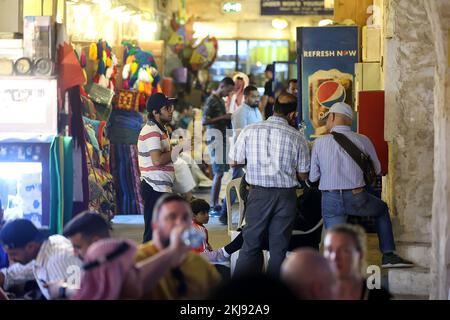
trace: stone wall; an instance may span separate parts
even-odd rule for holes
[[[396,237],[402,254],[415,262],[420,267],[410,270],[405,269],[389,272],[389,284],[403,294],[429,295],[431,299],[450,299],[450,143],[450,58],[449,54],[450,0],[386,0],[385,15],[385,82],[386,100],[385,137],[390,143],[390,169],[388,183],[389,204],[395,213],[394,224]]]
[[[430,232],[433,186],[434,181],[433,174],[434,129],[433,124],[434,100],[433,94],[435,61],[433,40],[431,36],[431,29],[424,6],[424,0],[389,0],[387,4],[385,16],[387,20],[385,30],[392,30],[391,38],[386,39],[384,61],[386,103],[385,122],[385,139],[391,143],[389,182],[389,190],[392,194],[390,206],[394,214],[393,221],[396,240],[401,241],[427,243],[431,242]]]
[[[435,48],[434,52],[436,59],[434,95],[434,128],[435,132],[434,147],[434,174],[435,178],[432,217],[432,233],[431,282],[430,299],[450,299],[450,272],[449,268],[450,258],[450,144],[448,140],[450,136],[450,16],[450,0],[438,0],[436,1],[427,1],[425,6],[431,27]]]

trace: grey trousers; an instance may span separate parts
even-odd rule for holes
[[[296,193],[295,188],[272,188],[252,187],[247,200],[245,213],[246,225],[242,232],[243,238],[243,244],[236,265],[234,276],[238,277],[251,273],[257,273],[262,271],[263,263],[263,255],[262,250],[264,235],[268,234],[270,256],[268,264],[267,273],[272,276],[279,277],[280,269],[282,263],[285,258],[291,236],[296,214]]]

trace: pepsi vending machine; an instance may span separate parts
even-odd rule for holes
[[[304,121],[306,128],[305,132],[308,139],[312,139],[326,132],[324,116],[331,106],[337,102],[345,102],[354,108],[354,85],[355,65],[359,60],[358,26],[326,26],[324,27],[297,27],[297,49],[298,73],[300,82],[298,95],[299,101],[299,122]],[[353,127],[356,129],[356,119]]]
[[[0,77],[0,200],[4,214],[4,220],[10,220],[20,218],[30,219],[38,228],[46,229],[49,227],[50,213],[50,172],[49,168],[50,154],[50,146],[57,132],[57,78],[31,77],[16,77]]]

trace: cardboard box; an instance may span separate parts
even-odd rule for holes
[[[51,16],[28,16],[24,18],[24,36],[23,43],[25,56],[34,60],[40,58],[46,58],[55,61],[55,32],[53,20]]]
[[[381,62],[381,27],[377,26],[364,26],[362,29],[362,62]]]

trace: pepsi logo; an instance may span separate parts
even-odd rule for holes
[[[346,98],[346,92],[344,87],[339,83],[335,81],[326,81],[321,84],[318,88],[316,92],[316,98],[318,102],[322,107],[326,108],[330,108],[334,104],[338,102],[344,102]]]

